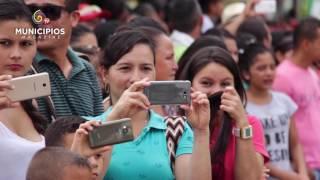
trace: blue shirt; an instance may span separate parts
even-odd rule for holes
[[[105,177],[103,178],[106,180],[147,180],[170,180],[175,179],[170,166],[169,154],[167,150],[167,144],[165,132],[167,127],[163,120],[163,117],[151,110],[150,117],[148,124],[143,129],[138,137],[134,141],[116,145],[113,147],[111,161]],[[193,138],[194,140],[193,133],[189,125],[185,122],[185,130],[179,141],[176,153],[176,157],[185,154],[192,154]],[[111,111],[110,107],[106,112],[99,116],[95,117],[86,117],[87,119],[105,121],[107,116]]]

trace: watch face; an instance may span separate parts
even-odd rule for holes
[[[251,128],[246,128],[245,131],[245,135],[246,137],[250,137],[252,135],[251,130]]]

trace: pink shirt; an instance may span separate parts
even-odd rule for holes
[[[304,155],[307,163],[310,168],[320,168],[320,80],[315,71],[310,68],[306,69],[299,67],[288,60],[287,60],[282,63],[278,66],[276,73],[276,77],[274,83],[274,89],[285,93],[291,97],[298,106],[298,109],[294,116],[300,142],[302,144],[303,148]]]
[[[269,156],[266,150],[264,139],[264,133],[262,125],[260,121],[254,117],[252,116],[248,116],[248,123],[252,126],[253,130],[253,136],[252,141],[256,152],[261,154],[263,157],[265,162],[269,161]],[[229,144],[226,151],[224,162],[224,180],[234,180],[234,168],[235,164],[236,148],[236,140],[237,138],[235,136],[231,135],[229,140]],[[215,145],[214,144],[216,140],[215,136],[211,141],[211,147]],[[213,171],[213,175],[215,173],[214,169]]]

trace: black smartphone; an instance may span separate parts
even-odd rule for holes
[[[101,147],[107,145],[112,145],[126,142],[131,141],[134,139],[132,127],[131,120],[130,118],[125,118],[123,119],[110,121],[103,124],[93,129],[89,134],[89,139],[90,147],[93,148]]]
[[[147,87],[145,87],[144,92],[144,93],[148,98],[152,106],[153,105],[167,105],[174,104],[178,105],[183,104],[190,104],[191,100],[190,94],[191,92],[191,82],[189,81],[151,81],[151,85]]]

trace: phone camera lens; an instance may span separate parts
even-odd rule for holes
[[[127,126],[123,126],[122,131],[122,132],[124,135],[128,134],[129,130]]]
[[[46,83],[43,83],[43,87],[46,87]]]

